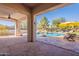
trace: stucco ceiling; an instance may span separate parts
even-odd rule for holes
[[[23,3],[24,6],[29,8],[32,9],[33,9],[39,6],[45,4],[43,3]]]
[[[8,8],[0,4],[0,17],[5,18],[7,19],[10,13],[11,17],[12,18],[13,18],[17,20],[21,20],[23,18],[24,19],[25,18],[26,20],[26,15],[25,15],[21,13]]]
[[[17,5],[19,6],[20,5],[22,7],[23,6],[25,9],[26,10],[26,7],[32,10],[40,6],[39,6],[47,4],[48,5],[48,4],[56,5],[57,3],[21,3],[21,4],[0,4],[0,17],[5,17],[8,18],[9,13],[11,15],[11,18],[13,18],[18,20],[24,20],[27,19],[27,15],[25,15],[26,13],[24,14],[20,12],[16,11],[14,9],[11,8],[14,7],[15,9],[18,9],[17,7]],[[23,9],[19,7],[19,9],[21,11]],[[12,5],[10,6],[10,5]],[[16,5],[14,6],[14,5]],[[8,6],[9,6],[9,7]],[[9,8],[10,7],[10,8]],[[24,9],[23,10],[24,10]]]
[[[59,4],[61,3],[23,3],[22,5],[31,9],[34,9],[42,5],[46,5],[47,4],[47,5],[51,4],[54,5]]]

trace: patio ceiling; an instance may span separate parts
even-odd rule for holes
[[[14,21],[19,20],[25,20],[27,17],[28,16],[15,10],[8,6],[6,5],[8,4],[0,4],[0,19],[7,20],[11,20],[11,22],[13,18],[14,20],[12,21],[16,20]],[[9,13],[11,18],[12,19],[8,19]]]
[[[17,4],[19,3],[13,4],[9,3],[11,4],[6,3],[8,4],[0,4],[0,17],[2,17],[6,19],[8,18],[9,14],[10,14],[12,19],[19,20],[21,20],[19,21],[27,19],[27,15],[30,11],[32,14],[35,14],[50,8],[53,7],[58,6],[56,5],[61,5],[63,3],[21,3]]]
[[[49,8],[54,7],[58,5],[62,4],[64,3],[23,3],[25,4],[21,4],[27,9],[28,7],[32,12],[34,14],[38,13],[45,10]]]
[[[21,5],[25,5],[23,6],[27,7],[31,9],[33,9],[39,6],[45,4],[43,3],[25,3]]]

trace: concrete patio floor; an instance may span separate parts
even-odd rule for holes
[[[4,55],[13,56],[75,56],[79,55],[78,53],[68,50],[58,47],[54,45],[44,43],[39,41],[33,42],[27,42],[26,38],[25,40],[26,37],[24,36],[20,37],[10,37],[0,38],[0,55]]]

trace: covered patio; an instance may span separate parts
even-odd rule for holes
[[[6,19],[12,21],[14,21],[16,23],[15,30],[15,36],[11,37],[3,37],[1,38],[0,36],[0,55],[22,55],[26,56],[29,55],[31,56],[36,55],[34,56],[39,55],[37,56],[42,55],[40,56],[47,55],[53,56],[56,55],[79,55],[79,53],[77,53],[73,51],[68,50],[63,48],[58,47],[58,46],[47,44],[42,42],[36,41],[37,37],[36,39],[36,24],[35,17],[40,14],[53,10],[55,10],[55,9],[63,7],[68,5],[70,4],[64,3],[23,3],[21,4],[0,4],[0,18],[2,19]],[[25,35],[23,36],[20,30],[20,22],[23,21],[26,20],[27,22],[27,28],[26,32],[27,30],[27,35]]]
[[[27,25],[27,39],[29,42],[33,42],[36,38],[36,22],[35,17],[40,14],[53,10],[63,7],[67,5],[70,5],[68,4],[64,3],[66,4],[62,3],[33,3],[19,4],[13,4],[9,3],[11,4],[0,4],[0,18],[6,20],[12,21],[15,22],[15,26],[16,24],[15,29],[15,36],[21,36],[20,25],[21,21],[25,21],[26,19]]]

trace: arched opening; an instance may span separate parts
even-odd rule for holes
[[[15,34],[15,22],[3,19],[0,19],[0,36],[14,36]]]

